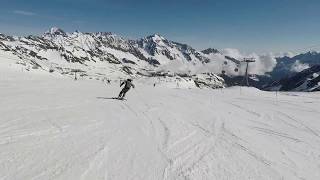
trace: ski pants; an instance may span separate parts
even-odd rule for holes
[[[126,93],[129,91],[129,88],[123,88],[119,94],[118,98],[119,97],[120,98],[124,98]]]

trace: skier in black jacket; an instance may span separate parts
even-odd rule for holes
[[[128,79],[124,81],[120,84],[120,88],[123,84],[124,86],[124,87],[119,94],[118,98],[121,99],[123,99],[124,98],[126,93],[129,91],[131,87],[135,88],[134,84],[132,84],[132,80],[130,79]]]

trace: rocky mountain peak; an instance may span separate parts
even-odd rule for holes
[[[201,52],[208,55],[209,54],[215,54],[220,53],[217,49],[211,48],[207,48],[209,49],[206,49],[202,51]]]
[[[152,35],[146,37],[146,40],[158,43],[163,41],[167,41],[168,40],[159,34],[156,33]]]
[[[53,27],[51,28],[43,34],[45,35],[43,36],[58,36],[56,35],[66,36],[66,33],[61,29],[57,27]]]

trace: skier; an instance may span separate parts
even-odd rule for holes
[[[132,79],[128,79],[124,81],[120,84],[120,88],[123,84],[124,86],[124,87],[119,94],[118,99],[122,99],[124,98],[126,93],[130,90],[131,87],[135,88],[134,84],[132,84]]]

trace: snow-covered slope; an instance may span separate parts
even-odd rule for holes
[[[119,82],[113,82],[108,86],[98,81],[74,81],[52,73],[33,74],[42,71],[17,72],[18,65],[13,65],[7,68],[0,68],[0,180],[41,180],[46,179],[59,180],[89,180],[106,179],[119,180],[128,179],[177,180],[181,179],[214,180],[244,180],[251,179],[268,180],[302,180],[320,180],[320,130],[319,93],[284,93],[264,92],[256,89],[237,87],[217,90],[199,89],[173,89],[134,81],[136,88],[129,91],[127,95],[127,102],[110,99],[119,93]]]

